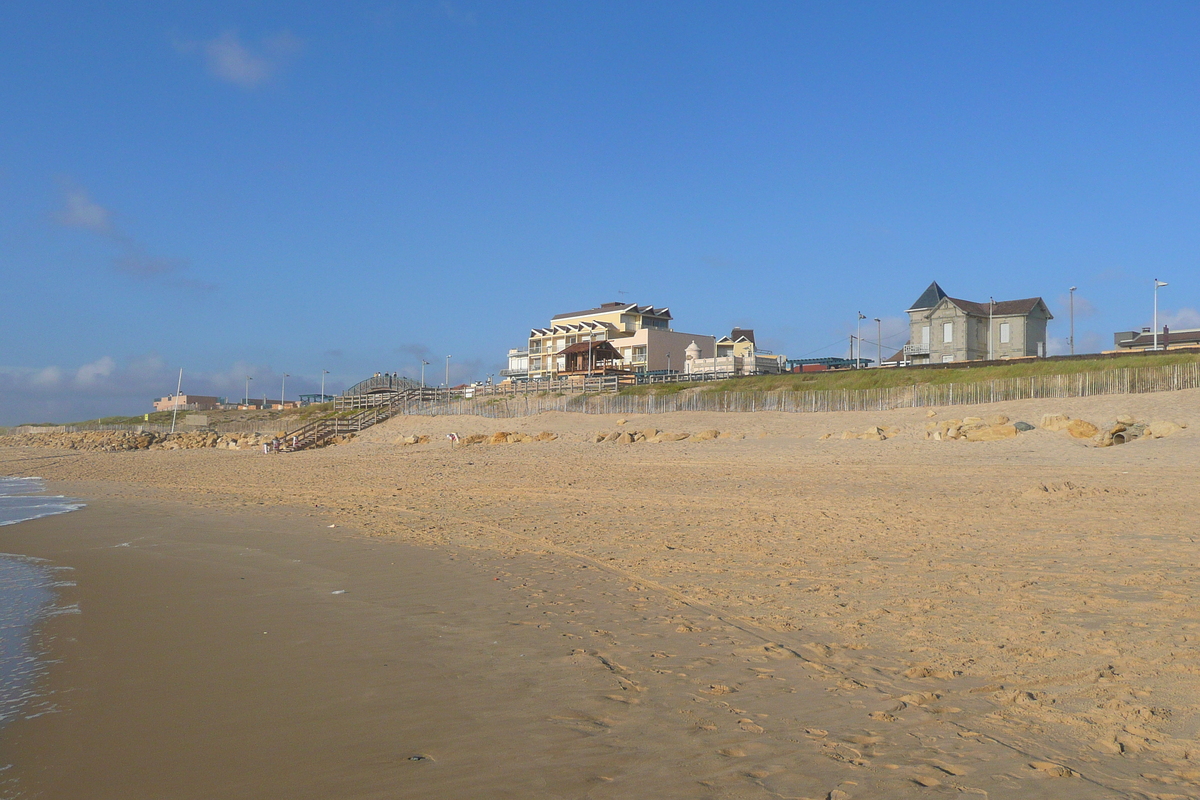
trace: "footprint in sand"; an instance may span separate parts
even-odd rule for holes
[[[1030,767],[1051,777],[1079,777],[1078,773],[1065,766],[1051,762],[1039,761],[1029,763]]]

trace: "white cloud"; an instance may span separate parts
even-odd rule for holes
[[[101,379],[111,376],[116,366],[115,360],[108,356],[104,356],[98,360],[80,367],[76,374],[75,381],[78,386],[90,386],[96,383]]]
[[[469,27],[476,27],[478,23],[476,16],[474,12],[464,10],[447,0],[442,0],[437,7],[440,12],[448,19],[462,25]]]
[[[86,190],[79,187],[69,187],[65,190],[64,207],[56,216],[61,225],[82,228],[103,235],[109,234],[113,231],[110,211],[91,199]]]
[[[54,216],[59,225],[86,230],[114,246],[118,251],[111,264],[115,272],[142,280],[155,281],[173,288],[207,291],[215,289],[215,285],[186,277],[188,261],[151,255],[141,244],[114,222],[114,214],[107,208],[93,200],[85,188],[70,184],[63,184],[63,206]]]
[[[1158,321],[1160,326],[1165,325],[1172,329],[1185,329],[1200,328],[1200,312],[1193,308],[1184,307],[1172,312],[1160,310],[1158,314]]]
[[[57,386],[61,383],[63,375],[62,370],[55,366],[49,366],[33,372],[28,378],[30,385],[40,388],[52,388]]]
[[[123,362],[107,355],[76,367],[0,367],[0,425],[13,425],[30,422],[70,422],[116,415],[138,415],[152,411],[152,400],[174,393],[179,375],[179,365],[169,365],[159,355],[151,354]],[[267,366],[238,361],[224,369],[204,371],[184,368],[182,390],[186,393],[241,399],[245,391],[247,375],[251,375],[250,392],[252,396],[277,398],[281,389],[281,374]],[[316,393],[320,386],[320,373],[313,375],[293,375],[287,379],[287,394],[292,400],[302,393]],[[325,388],[331,389],[340,384],[331,377]]]
[[[191,53],[199,49],[203,54],[207,69],[213,76],[245,89],[255,89],[268,83],[277,75],[291,57],[303,47],[303,41],[286,31],[264,39],[256,46],[243,42],[235,30],[227,30],[211,40],[200,43],[198,49],[196,43],[176,43],[176,49],[182,53]]]
[[[1074,300],[1074,313],[1076,318],[1091,317],[1097,313],[1097,309],[1093,303],[1078,293],[1075,293]],[[1071,298],[1069,293],[1058,296],[1058,303],[1061,310],[1056,316],[1064,316],[1069,315],[1071,306]]]

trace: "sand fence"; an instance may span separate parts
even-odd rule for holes
[[[1136,394],[1200,388],[1200,364],[1194,363],[1093,372],[998,379],[968,383],[928,384],[868,389],[750,392],[686,392],[664,395],[527,395],[413,403],[401,413],[412,415],[469,415],[497,418],[524,417],[551,410],[591,414],[649,414],[688,411],[711,412],[745,412],[772,411],[793,413],[812,412],[871,411],[905,408],[969,405],[1038,398],[1069,398],[1121,394]]]

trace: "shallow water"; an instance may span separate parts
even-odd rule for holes
[[[0,553],[0,727],[22,715],[45,713],[49,706],[36,693],[37,679],[46,666],[39,658],[34,639],[36,625],[49,616],[74,610],[56,606],[55,587],[70,586],[69,568],[59,567],[46,561],[17,554]],[[82,504],[61,496],[46,496],[35,493],[44,491],[44,484],[39,478],[0,478],[0,525],[10,525],[45,516],[64,513],[81,508]]]

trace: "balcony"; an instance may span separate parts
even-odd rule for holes
[[[906,344],[903,349],[903,350],[905,356],[921,355],[930,355],[930,346],[927,344]]]

